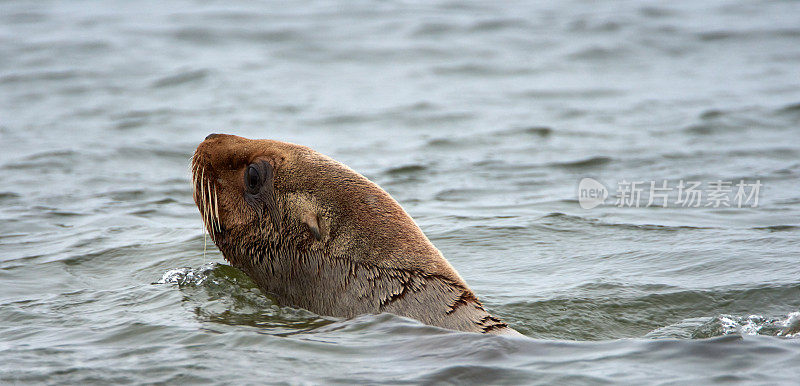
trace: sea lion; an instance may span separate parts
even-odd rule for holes
[[[191,165],[195,201],[201,213],[207,231],[228,262],[251,277],[262,290],[273,295],[283,304],[307,309],[318,314],[339,317],[353,317],[361,314],[387,312],[415,319],[427,324],[455,330],[484,333],[520,334],[486,310],[470,288],[410,217],[389,194],[365,177],[333,159],[304,146],[272,140],[253,140],[233,135],[211,134],[196,148]]]

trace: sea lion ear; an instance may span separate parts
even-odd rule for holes
[[[319,219],[317,214],[310,210],[304,212],[301,217],[301,222],[307,225],[310,231],[318,242],[322,240],[322,235],[320,230]]]

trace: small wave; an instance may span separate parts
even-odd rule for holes
[[[0,192],[0,201],[12,200],[21,197],[21,195],[17,193],[8,191],[3,191],[5,192]]]
[[[593,33],[614,32],[626,27],[630,26],[630,24],[621,20],[599,20],[592,18],[579,18],[569,23],[567,29],[572,32],[585,33]]]
[[[529,20],[522,18],[496,18],[494,19],[482,20],[475,23],[469,27],[470,30],[475,31],[494,31],[507,29],[522,28],[529,26]]]
[[[262,43],[267,42],[273,42],[277,43],[288,42],[298,42],[305,41],[307,38],[302,31],[289,28],[270,28],[264,29],[259,26],[254,26],[251,28],[240,28],[226,29],[206,27],[192,27],[183,27],[173,31],[171,34],[174,39],[179,41],[202,45],[212,45],[224,42],[238,41]]]
[[[674,10],[668,9],[662,7],[650,6],[644,6],[639,9],[639,14],[640,14],[646,17],[655,18],[664,18],[676,15],[678,13]]]
[[[477,197],[483,196],[492,191],[488,189],[476,189],[464,188],[462,189],[447,189],[439,191],[435,194],[434,199],[438,201],[454,202],[461,201],[465,201]]]
[[[514,128],[497,132],[495,135],[500,136],[529,136],[548,137],[553,134],[554,130],[550,127],[533,125],[524,127]]]
[[[566,99],[597,98],[614,97],[622,95],[624,91],[608,88],[583,88],[579,89],[532,89],[514,94],[518,96],[526,98],[543,99]]]
[[[683,128],[683,132],[695,135],[726,135],[737,134],[748,130],[754,127],[757,127],[762,130],[767,129],[776,129],[780,130],[784,129],[786,125],[781,116],[789,116],[791,119],[793,114],[797,114],[797,112],[792,113],[792,106],[790,105],[776,110],[770,110],[758,107],[750,108],[742,108],[735,110],[708,109],[701,112],[698,116],[697,121],[689,124]]]
[[[699,40],[707,42],[725,40],[735,40],[740,42],[746,40],[772,39],[779,38],[795,38],[800,36],[800,30],[793,28],[777,28],[779,29],[765,30],[746,30],[742,31],[722,30],[703,32],[696,33],[696,36]]]
[[[575,60],[615,60],[628,54],[628,50],[621,47],[608,47],[592,46],[579,50],[568,55],[569,58]]]
[[[197,83],[207,78],[210,72],[204,68],[199,70],[181,71],[179,73],[163,77],[153,82],[152,87],[155,88],[161,88],[172,87],[190,83]]]
[[[566,168],[574,168],[578,169],[598,167],[610,163],[612,160],[612,158],[605,156],[597,156],[586,159],[574,161],[558,162],[550,164],[552,166]]]
[[[533,73],[535,71],[529,67],[521,66],[505,67],[493,65],[489,65],[478,63],[464,63],[460,64],[452,64],[437,66],[433,67],[432,72],[438,75],[464,75],[469,76],[473,75],[482,76],[500,76],[504,77],[512,75],[521,75]]]
[[[718,118],[727,113],[723,111],[716,109],[710,109],[702,112],[699,116],[700,119],[705,120],[713,119]]]
[[[26,11],[22,12],[17,12],[11,13],[7,15],[3,15],[2,19],[4,23],[15,24],[35,24],[39,23],[44,22],[50,19],[50,15],[46,13],[39,12],[33,11]]]
[[[524,384],[529,382],[530,376],[527,371],[519,369],[509,369],[499,365],[492,366],[484,365],[472,364],[470,365],[450,365],[434,370],[427,374],[424,374],[416,380],[423,384],[493,384],[499,379],[505,379],[510,384],[515,383]]]
[[[163,159],[186,160],[190,158],[191,154],[186,148],[169,145],[162,146],[156,145],[148,145],[144,146],[122,146],[115,149],[114,152],[117,156],[125,156],[140,160],[147,156],[151,156],[156,159]]]
[[[177,40],[194,43],[208,44],[220,40],[218,35],[207,28],[197,27],[185,27],[173,32],[173,37]]]
[[[717,130],[713,125],[705,124],[696,124],[688,126],[684,129],[688,133],[700,135],[707,135],[711,134]]]
[[[79,153],[73,150],[57,150],[55,151],[51,151],[36,153],[25,158],[26,161],[36,161],[55,160],[59,160],[65,158],[73,158],[79,155]]]
[[[800,229],[800,227],[792,225],[772,225],[774,226],[756,227],[755,227],[751,229],[760,230],[765,230],[770,232],[791,231],[795,230]]]
[[[426,166],[417,164],[409,164],[411,165],[406,165],[390,168],[385,171],[386,174],[395,175],[410,175],[417,174],[426,170],[427,168]]]
[[[428,23],[423,23],[418,26],[411,31],[411,36],[416,37],[436,37],[447,34],[455,32],[461,29],[458,25],[446,23],[436,22],[426,22]]]
[[[797,103],[789,104],[780,108],[776,110],[776,113],[780,114],[795,115],[800,115],[800,102]]]
[[[426,145],[430,147],[445,148],[457,148],[465,145],[462,141],[458,141],[450,138],[436,138],[428,140]]]
[[[44,71],[36,71],[12,73],[0,76],[0,84],[24,84],[39,81],[61,81],[78,78],[82,76],[87,75],[75,70],[52,71],[46,70]]]
[[[714,229],[710,227],[678,225],[679,226],[644,223],[641,224],[629,223],[607,222],[594,218],[571,215],[559,212],[552,212],[539,218],[540,223],[544,225],[555,225],[562,228],[571,224],[576,225],[597,226],[628,230],[673,232],[698,230],[707,229]],[[573,200],[569,202],[577,202],[577,200]]]
[[[522,129],[521,131],[527,134],[532,134],[544,137],[551,135],[553,133],[553,129],[549,127],[541,126],[533,126]]]
[[[319,336],[336,332],[342,332],[364,334],[376,334],[414,335],[418,336],[452,334],[461,332],[424,324],[420,321],[388,313],[382,313],[378,314],[366,314],[348,319],[338,320],[319,329],[315,332]]]
[[[149,123],[151,119],[159,118],[167,116],[182,113],[170,108],[158,108],[160,109],[140,110],[130,110],[123,113],[113,115],[112,118],[117,124],[117,128],[121,129],[125,129],[139,127]]]
[[[517,315],[506,318],[524,334],[538,338],[590,340],[611,339],[631,337],[697,339],[723,335],[732,331],[724,321],[730,319],[742,326],[747,325],[747,317],[730,317],[725,312],[733,307],[738,310],[763,309],[765,303],[773,305],[783,304],[792,307],[782,300],[796,295],[797,289],[795,284],[760,288],[692,290],[674,288],[670,286],[634,285],[623,283],[606,283],[570,288],[561,297],[507,304],[502,307],[503,315]],[[762,335],[789,336],[800,336],[800,316],[793,313],[787,316],[774,318],[766,317],[752,318],[752,325],[743,331],[757,331]],[[707,315],[719,315],[716,319]],[[523,319],[518,315],[529,315]]]
[[[111,117],[114,119],[137,118],[142,118],[159,117],[173,115],[182,113],[180,111],[169,108],[158,108],[160,109],[142,110],[129,110],[125,112],[120,114],[116,114]]]
[[[393,110],[395,112],[400,114],[405,113],[426,112],[435,111],[441,109],[442,107],[436,104],[429,101],[421,101],[401,106]]]
[[[44,169],[55,169],[65,171],[71,171],[74,164],[81,154],[73,150],[55,150],[53,151],[39,152],[23,158],[22,160],[10,162],[2,166],[3,168],[20,170],[29,169],[41,170]]]

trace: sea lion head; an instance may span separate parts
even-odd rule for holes
[[[267,259],[300,259],[312,253],[325,259],[344,259],[354,264],[418,271],[442,277],[461,285],[463,281],[422,232],[412,219],[389,194],[363,176],[344,165],[305,146],[272,140],[252,140],[233,135],[211,134],[197,147],[191,165],[194,188],[194,199],[202,215],[206,229],[227,260],[237,267],[250,267]]]

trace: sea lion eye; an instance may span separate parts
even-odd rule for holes
[[[254,166],[250,165],[245,175],[245,179],[247,186],[251,193],[258,193],[260,184],[260,175],[258,171]]]

